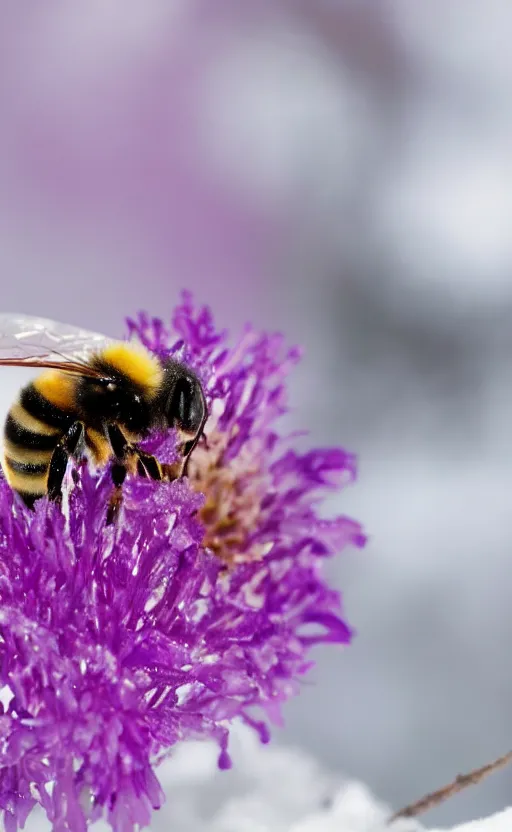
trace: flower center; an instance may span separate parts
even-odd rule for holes
[[[261,501],[269,486],[267,479],[256,462],[255,457],[245,446],[235,458],[225,462],[224,457],[230,436],[213,429],[207,436],[207,443],[196,448],[191,458],[189,468],[189,478],[193,488],[205,494],[205,502],[199,513],[199,517],[205,528],[204,546],[212,550],[227,566],[261,559],[269,549],[269,545],[256,538],[261,518]]]

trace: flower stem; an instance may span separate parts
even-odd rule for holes
[[[453,781],[436,791],[430,793],[415,802],[410,804],[396,812],[389,820],[390,823],[399,818],[413,817],[423,813],[437,806],[457,793],[470,786],[477,784],[490,774],[508,765],[512,760],[512,750],[505,755],[500,757],[478,769],[462,775],[458,775]]]

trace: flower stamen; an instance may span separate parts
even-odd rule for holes
[[[262,542],[250,541],[261,515],[262,499],[270,484],[261,469],[244,449],[239,458],[225,462],[225,453],[229,444],[229,437],[223,436],[217,428],[207,433],[207,443],[202,447],[197,446],[189,470],[189,478],[194,489],[205,494],[205,502],[199,513],[199,518],[205,528],[204,546],[209,549],[227,566],[261,560],[269,547]]]

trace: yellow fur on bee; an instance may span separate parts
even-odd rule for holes
[[[109,443],[106,438],[105,435],[91,428],[87,428],[86,431],[87,443],[89,446],[96,464],[102,466],[106,464],[111,457],[112,453]]]
[[[130,343],[119,342],[108,346],[101,353],[101,358],[110,364],[140,387],[144,388],[149,396],[155,395],[162,381],[163,375],[162,368],[158,359],[154,356],[141,345]]]
[[[59,370],[49,370],[44,372],[34,380],[33,384],[37,391],[50,402],[59,408],[66,410],[72,409],[75,401],[76,378]]]
[[[17,491],[33,494],[45,494],[47,487],[48,471],[40,475],[36,476],[29,474],[25,474],[12,470],[5,459],[2,460],[2,466],[10,487]]]
[[[59,434],[59,429],[51,426],[29,414],[20,403],[15,403],[10,410],[10,416],[24,429],[38,434],[51,436]]]
[[[45,463],[49,464],[53,453],[53,450],[36,450],[29,448],[27,449],[12,443],[4,436],[3,441],[4,451],[6,455],[16,462],[38,464]]]

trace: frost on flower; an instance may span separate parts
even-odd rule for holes
[[[347,643],[351,632],[340,614],[340,596],[322,580],[323,561],[349,544],[363,545],[360,525],[346,518],[320,519],[316,508],[326,489],[336,489],[355,477],[354,457],[338,448],[297,453],[276,430],[276,420],[286,411],[285,377],[298,359],[298,351],[286,351],[281,336],[259,334],[248,328],[234,347],[228,346],[226,334],[216,332],[208,309],[195,310],[187,295],[168,330],[161,321],[141,315],[128,329],[156,353],[171,353],[194,368],[205,386],[210,415],[204,436],[192,457],[188,479],[163,484],[132,477],[125,482],[123,508],[117,525],[105,525],[106,507],[111,487],[109,471],[93,472],[82,462],[69,482],[69,511],[41,499],[31,514],[0,479],[0,630],[1,686],[0,803],[7,832],[20,827],[36,802],[42,804],[55,830],[84,830],[91,821],[105,814],[113,829],[123,831],[147,824],[164,799],[154,768],[179,740],[215,737],[220,746],[219,767],[229,768],[228,733],[230,722],[238,716],[268,741],[268,722],[279,722],[281,704],[298,690],[298,678],[311,666],[309,648],[320,642]],[[145,445],[167,462],[174,458],[174,435],[150,437]]]

